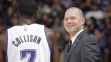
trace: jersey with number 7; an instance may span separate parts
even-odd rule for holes
[[[33,24],[29,25],[21,25],[12,27],[8,29],[7,29],[6,33],[3,33],[0,37],[0,62],[6,62],[4,61],[11,62],[57,62],[60,61],[55,59],[52,57],[57,57],[55,58],[59,59],[59,56],[57,47],[56,43],[57,45],[56,40],[57,42],[55,35],[53,31],[47,28],[43,25],[36,24]]]

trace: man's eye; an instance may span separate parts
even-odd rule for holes
[[[64,19],[67,20],[69,19]]]
[[[74,19],[76,18],[72,18],[70,19]]]

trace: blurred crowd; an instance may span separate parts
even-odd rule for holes
[[[49,28],[53,29],[55,32],[57,36],[57,43],[60,54],[60,62],[63,62],[64,56],[64,49],[65,45],[69,42],[70,37],[68,33],[65,31],[64,26],[64,15],[66,10],[70,7],[77,7],[83,10],[84,16],[86,20],[84,28],[84,31],[88,34],[96,39],[99,44],[101,52],[101,62],[111,62],[111,0],[35,0],[38,1],[38,21],[37,19],[36,23],[45,25]],[[7,29],[11,27],[19,24],[19,19],[17,15],[17,7],[20,0],[0,0],[0,34],[4,32]]]

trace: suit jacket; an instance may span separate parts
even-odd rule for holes
[[[99,62],[100,60],[100,49],[98,44],[96,40],[92,37],[91,37],[88,35],[83,31],[77,36],[77,37],[71,47],[68,53],[67,54],[68,48],[68,43],[65,47],[64,58],[64,62]]]

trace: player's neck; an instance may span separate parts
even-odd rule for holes
[[[34,23],[32,19],[28,19],[22,18],[20,21],[20,25],[26,24],[30,24]]]

